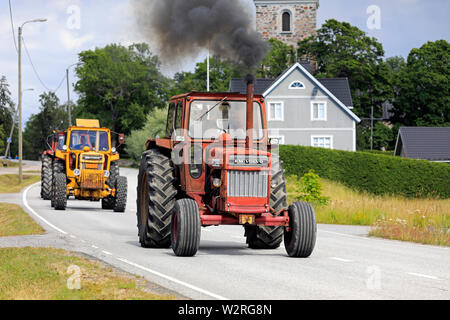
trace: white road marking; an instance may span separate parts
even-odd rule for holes
[[[26,198],[28,193],[31,188],[41,183],[37,183],[30,186],[23,192],[22,199],[24,206],[35,216],[41,220],[46,224],[57,231],[65,235],[68,233],[59,228],[54,225],[42,217],[38,214],[30,207]]]
[[[77,237],[73,235],[70,235],[71,238],[76,239]]]
[[[352,262],[354,261],[346,259],[335,257],[331,257],[330,259],[342,262]]]
[[[100,248],[94,245],[90,246],[95,249],[99,249]]]
[[[210,292],[187,283],[161,273],[145,267],[141,266],[137,264],[121,258],[117,258],[117,260],[135,267],[155,275],[188,288],[214,298],[218,300],[230,300],[224,297]]]
[[[107,255],[111,255],[112,257],[113,254],[107,251],[102,251],[103,253]]]
[[[434,276],[422,274],[410,272],[410,273],[407,274],[418,277],[426,278],[436,280],[440,280],[439,278]]]

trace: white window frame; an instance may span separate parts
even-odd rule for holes
[[[311,101],[311,121],[328,121],[328,110],[327,101],[322,101],[314,100],[316,101]],[[317,104],[324,104],[324,115],[325,115],[324,119],[319,118],[315,118],[314,115],[314,105]]]
[[[302,81],[296,80],[297,81],[293,81],[289,86],[289,89],[292,90],[305,90],[306,88],[306,87]],[[300,88],[296,87],[292,87],[294,83],[298,83],[297,82],[302,84],[303,87]]]
[[[312,135],[311,138],[311,146],[314,147],[316,146],[314,144],[314,139],[330,139],[330,150],[334,150],[334,136],[332,135]],[[322,148],[320,147],[316,147],[317,148]],[[325,149],[327,149],[326,147]]]
[[[268,121],[284,121],[284,102],[282,101],[269,101],[268,104]],[[273,118],[271,114],[271,105],[274,104],[279,104],[281,107],[281,118]]]
[[[279,144],[282,145],[286,144],[285,143],[285,136],[283,135],[269,135],[269,139],[277,139],[279,140]]]

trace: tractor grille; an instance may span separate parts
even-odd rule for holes
[[[229,197],[245,197],[262,198],[266,198],[268,194],[268,175],[266,171],[228,171],[228,187],[227,192]]]
[[[98,173],[98,171],[95,171],[83,170],[81,174],[81,188],[84,189],[96,189],[94,190],[103,189],[104,187],[104,176],[103,172]]]

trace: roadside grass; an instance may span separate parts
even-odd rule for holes
[[[158,294],[151,291],[146,285],[144,279],[117,271],[97,261],[92,261],[80,255],[63,250],[47,248],[9,248],[0,250],[0,300],[175,300],[175,296]],[[79,270],[80,290],[70,290],[68,284],[76,284],[77,269]]]
[[[31,235],[37,235],[44,234],[45,230],[31,218],[29,216],[20,206],[12,204],[0,203],[0,237],[18,236]]]
[[[410,199],[393,196],[376,196],[355,191],[336,182],[322,179],[323,195],[330,198],[328,205],[324,206],[315,205],[317,221],[324,224],[334,224],[372,226],[370,236],[435,245],[450,246],[450,199]],[[288,176],[287,181],[288,201],[293,203],[296,176]]]
[[[24,175],[22,184],[19,183],[19,176],[14,174],[10,174],[8,175],[0,175],[0,194],[13,193],[17,193],[21,192],[21,190],[30,185],[40,181],[40,176]]]
[[[17,167],[20,165],[16,162],[14,162],[6,160],[0,160],[0,168],[3,167],[7,167],[9,168],[13,167]]]

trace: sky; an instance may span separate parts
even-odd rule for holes
[[[38,76],[34,72],[25,50],[22,51],[23,89],[35,89],[23,93],[23,118],[24,124],[29,116],[39,111],[39,96],[43,91],[55,90],[62,103],[67,101],[66,82],[62,82],[65,76],[65,70],[71,65],[77,63],[79,52],[105,46],[110,43],[120,43],[124,45],[145,41],[136,26],[132,8],[132,0],[11,0],[13,21],[16,38],[18,27],[26,21],[41,18],[48,19],[46,23],[29,23],[24,26],[23,38]],[[428,41],[443,39],[450,41],[450,20],[447,16],[450,12],[450,0],[320,0],[320,7],[318,13],[318,27],[331,18],[351,23],[376,38],[383,44],[387,57],[402,56],[406,58],[411,49],[420,47]],[[9,83],[13,99],[17,103],[18,62],[10,18],[9,0],[0,0],[0,76],[5,75]],[[169,76],[178,71],[193,71],[196,62],[206,58],[202,56],[194,61],[184,61],[177,64],[163,67],[163,72]],[[70,88],[72,101],[78,98],[73,91],[73,83],[77,81],[73,74],[73,68],[70,68]],[[253,0],[240,0],[246,2],[253,7]],[[248,18],[255,19],[255,15]]]

